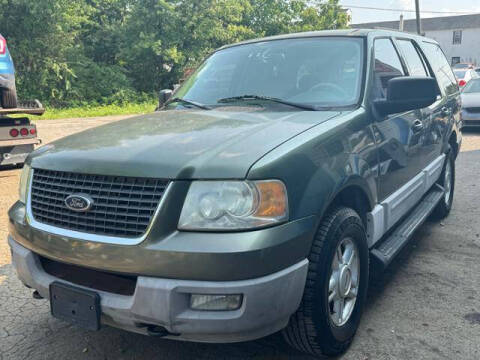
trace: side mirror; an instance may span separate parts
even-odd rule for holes
[[[427,107],[435,102],[440,93],[437,82],[434,78],[426,77],[397,77],[389,80],[387,87],[387,99],[375,100],[374,105],[378,113],[384,116],[395,113]]]
[[[162,108],[167,101],[171,98],[173,91],[169,89],[164,89],[159,92],[159,103],[158,108]]]

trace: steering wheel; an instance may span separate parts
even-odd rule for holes
[[[310,91],[318,91],[322,89],[322,88],[330,91],[331,90],[335,91],[336,92],[341,96],[339,97],[348,97],[348,94],[339,86],[333,83],[328,83],[324,82],[326,83],[320,83],[310,88]]]

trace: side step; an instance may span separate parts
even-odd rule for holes
[[[444,195],[444,190],[440,185],[436,184],[432,188],[423,198],[410,213],[394,230],[390,235],[374,247],[371,251],[372,255],[384,269],[390,264],[395,257],[402,249],[406,245],[413,234],[425,221],[432,212]]]

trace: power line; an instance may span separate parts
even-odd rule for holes
[[[341,6],[345,8],[365,9],[368,10],[388,11],[399,12],[410,12],[415,13],[415,9],[402,9],[386,8],[370,7],[362,6],[350,5],[338,4]],[[435,11],[421,10],[421,13],[443,14],[449,14],[470,15],[476,13],[474,12],[470,12],[448,11]]]

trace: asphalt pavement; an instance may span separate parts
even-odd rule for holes
[[[415,234],[414,238],[384,275],[382,280],[370,287],[366,310],[356,337],[351,347],[341,359],[480,359],[480,208],[480,132],[470,132],[465,135],[464,145],[457,162],[457,177],[453,209],[449,217],[441,222],[428,222]],[[181,342],[148,337],[106,327],[97,332],[82,330],[51,317],[47,300],[33,300],[32,291],[20,284],[11,265],[6,240],[6,210],[17,197],[18,170],[0,171],[0,359],[180,359],[309,359],[311,358],[288,351],[275,336],[247,343],[217,345]],[[58,132],[58,122],[39,121],[39,134],[55,132],[54,138],[115,119],[100,119],[96,121],[76,121],[65,133]]]

